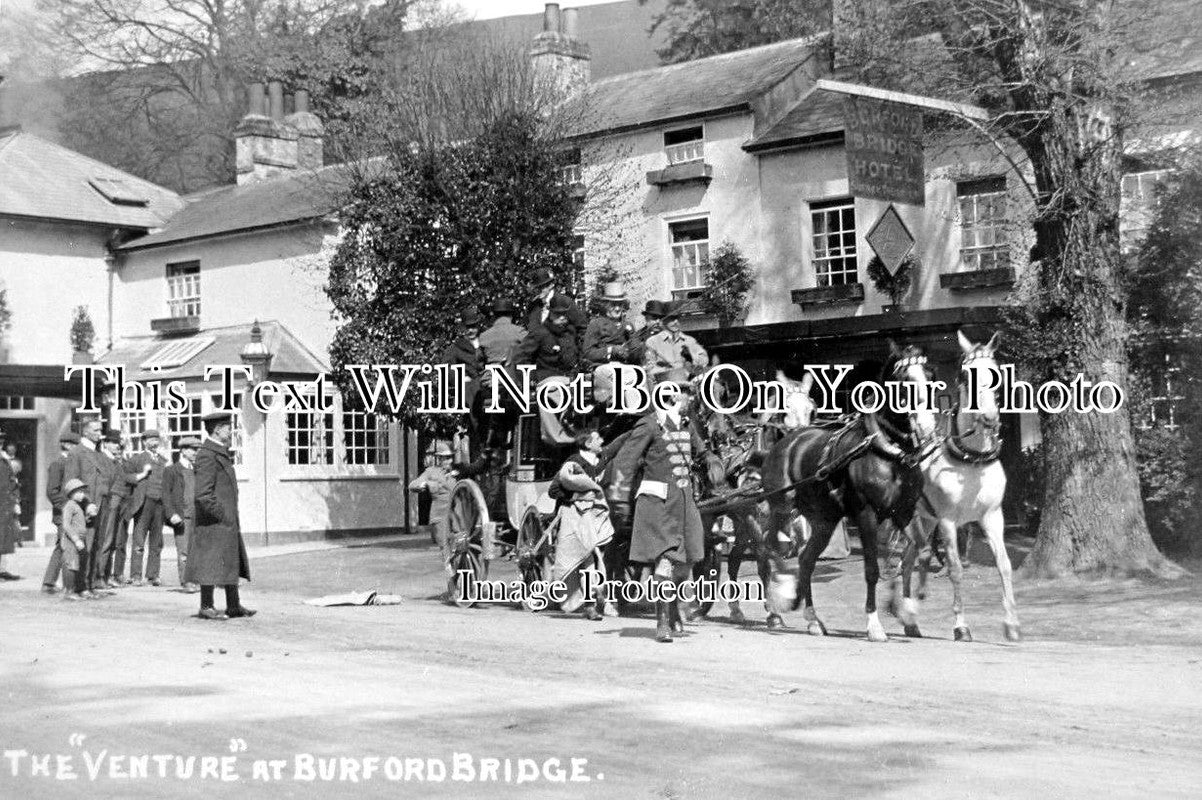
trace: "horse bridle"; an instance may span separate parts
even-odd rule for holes
[[[912,460],[916,463],[924,460],[935,449],[934,436],[924,438],[918,434],[914,421],[917,411],[911,411],[907,414],[910,424],[910,432],[903,432],[883,418],[877,416],[876,420],[882,431],[895,441],[907,442],[909,453],[903,460]],[[921,367],[929,379],[931,374],[926,355],[919,354],[901,358],[893,365],[890,375],[895,379],[904,377],[905,371],[916,366]]]
[[[986,354],[981,348],[975,348],[963,357],[957,379],[957,404],[952,411],[951,429],[945,443],[948,453],[958,460],[977,464],[995,461],[999,458],[1002,445],[1002,438],[1000,432],[1001,423],[1000,418],[995,419],[987,417],[983,412],[962,412],[960,398],[964,395],[967,386],[964,377],[967,367],[977,361],[993,360],[991,356]],[[984,441],[995,443],[985,450],[978,450],[967,445],[965,439],[979,434]],[[959,422],[962,413],[972,419],[971,427],[966,431],[961,430]]]

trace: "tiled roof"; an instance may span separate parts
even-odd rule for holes
[[[746,150],[753,152],[774,147],[800,143],[825,135],[843,131],[843,106],[846,95],[826,90],[819,89],[810,93],[799,102],[775,124],[755,137],[744,146]]]
[[[749,108],[751,103],[782,80],[810,57],[818,55],[816,44],[823,37],[808,37],[724,54],[698,60],[620,75],[591,83],[568,110],[573,134],[583,136],[615,130],[631,129],[678,118],[692,117],[714,112]]]
[[[127,367],[126,379],[139,381],[202,378],[205,364],[240,364],[240,352],[250,342],[252,323],[242,325],[205,329],[185,337],[144,336],[119,339],[109,352],[96,361],[100,364],[121,364]],[[277,321],[260,322],[264,344],[273,357],[270,367],[271,374],[311,375],[329,371],[328,363],[310,350],[285,327]],[[183,341],[213,338],[214,342],[180,366],[152,373],[139,367],[165,346]]]
[[[0,214],[98,224],[146,230],[160,227],[184,203],[175,193],[29,133],[15,129],[0,133]]]
[[[229,185],[186,196],[184,208],[160,230],[130,242],[120,249],[134,250],[241,231],[264,228],[322,217],[336,210],[341,196],[349,184],[351,169],[344,165],[333,165],[316,171],[287,176],[279,176],[242,185]]]

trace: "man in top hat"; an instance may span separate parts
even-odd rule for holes
[[[16,479],[9,457],[0,457],[0,580],[10,581],[19,580],[20,576],[9,571],[5,564],[6,559],[15,552],[17,536],[17,526],[15,514],[17,508]],[[0,449],[6,443],[7,435],[0,430]]]
[[[513,302],[507,299],[500,299],[493,304],[492,309],[494,320],[493,324],[480,334],[479,341],[484,354],[485,364],[504,364],[509,362],[514,349],[527,335],[527,330],[512,321],[516,311]]]
[[[704,371],[708,365],[708,355],[704,348],[692,337],[682,331],[680,326],[681,302],[671,302],[666,307],[663,320],[664,330],[649,337],[647,341],[644,362],[654,380],[662,380],[670,371],[685,369],[691,376]]]
[[[165,518],[173,530],[177,557],[177,572],[180,583],[187,593],[199,592],[199,586],[184,581],[189,543],[194,536],[195,483],[194,460],[201,443],[197,438],[187,437],[179,441],[179,458],[177,462],[166,467],[163,472],[163,501]]]
[[[560,305],[565,311],[567,321],[577,336],[582,335],[588,324],[588,318],[571,298],[555,290],[555,277],[549,269],[540,269],[536,275],[535,282],[536,295],[528,321],[527,328],[532,330],[535,326],[546,324],[552,313],[551,304],[557,299],[561,300]]]
[[[615,368],[622,363],[633,364],[642,363],[634,358],[641,349],[633,344],[634,328],[623,319],[628,306],[625,290],[620,283],[612,282],[605,285],[598,300],[604,309],[604,316],[593,317],[584,336],[584,358],[587,366],[593,368],[593,397],[596,403],[604,407],[612,399],[615,380]]]
[[[58,592],[57,584],[63,567],[62,534],[62,511],[67,499],[65,488],[64,471],[68,452],[79,443],[80,437],[72,431],[66,431],[60,435],[60,454],[51,460],[47,470],[46,496],[51,505],[52,515],[52,522],[58,534],[43,579],[42,591],[48,594],[54,594]],[[69,592],[72,588],[64,580],[64,586]]]
[[[215,411],[201,418],[207,436],[198,448],[194,468],[195,490],[194,519],[194,541],[189,542],[184,581],[200,585],[200,619],[219,620],[253,616],[256,612],[242,605],[239,592],[239,579],[250,579],[249,561],[240,529],[237,482],[230,445],[233,437],[232,417],[229,412]],[[225,588],[226,610],[219,613],[214,606],[214,589],[217,585]]]
[[[584,334],[583,357],[588,366],[595,367],[604,364],[629,362],[629,343],[634,332],[633,327],[623,319],[628,306],[627,294],[621,283],[616,282],[605,283],[600,295],[597,299],[604,309],[604,315],[591,319]]]
[[[143,434],[143,451],[132,456],[127,462],[126,472],[134,486],[133,493],[129,501],[134,521],[133,543],[130,561],[130,580],[136,586],[142,586],[143,554],[149,541],[149,553],[146,558],[145,577],[152,586],[160,586],[160,574],[164,519],[162,500],[162,473],[168,462],[160,451],[161,439],[158,430],[148,429]]]

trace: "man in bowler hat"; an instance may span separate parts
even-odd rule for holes
[[[232,418],[230,412],[216,411],[202,417],[206,437],[198,449],[195,464],[195,540],[189,544],[188,558],[185,567],[185,582],[200,585],[200,619],[219,620],[253,616],[256,612],[242,605],[238,587],[239,579],[250,580],[249,561],[241,534],[238,512],[238,489],[230,444],[232,440]],[[214,608],[214,589],[217,585],[224,588],[226,608],[223,613]]]

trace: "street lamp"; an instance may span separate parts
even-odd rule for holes
[[[272,358],[272,354],[263,342],[262,330],[257,320],[255,320],[250,331],[250,342],[245,345],[240,352],[240,358],[243,363],[250,367],[251,371],[249,386],[252,387],[266,380],[268,376]]]

